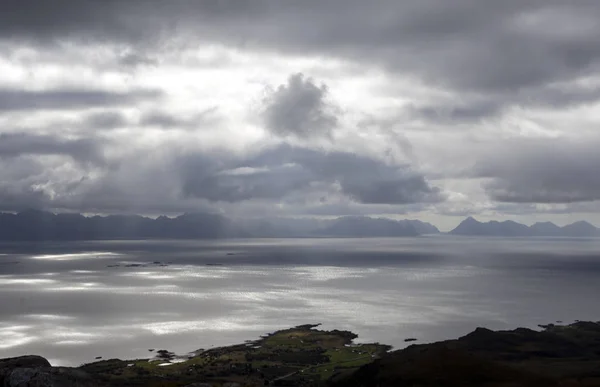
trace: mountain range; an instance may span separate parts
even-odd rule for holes
[[[173,218],[164,216],[153,218],[135,215],[86,216],[79,214],[55,214],[50,212],[35,210],[28,210],[18,213],[0,213],[0,240],[7,241],[30,240],[82,240],[105,239],[149,239],[153,238],[172,239],[259,238],[310,237],[408,237],[441,233],[434,225],[417,220],[395,220],[387,218],[375,218],[364,216],[347,216],[334,219],[294,218],[231,219],[220,214],[202,213],[187,213]],[[529,226],[512,221],[499,221],[480,222],[469,216],[448,234],[452,235],[479,236],[526,237],[600,237],[600,230],[584,220],[560,227],[550,222],[539,223]]]
[[[231,219],[220,214],[200,213],[188,213],[172,218],[161,216],[157,219],[135,215],[84,216],[80,214],[55,214],[50,212],[35,210],[27,210],[16,214],[8,213],[0,213],[0,240],[8,241],[25,240],[70,240],[163,238],[170,239],[197,239],[271,237],[376,237],[380,236],[397,237],[439,233],[438,229],[431,224],[415,220],[398,220],[364,217],[344,217],[326,220],[298,218]]]
[[[500,222],[496,221],[480,222],[472,217],[468,217],[448,234],[455,235],[482,236],[526,237],[593,237],[600,236],[600,229],[585,221],[580,221],[561,227],[549,222],[539,222],[529,226],[512,221],[506,221]]]

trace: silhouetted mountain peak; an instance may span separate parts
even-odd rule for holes
[[[471,217],[469,217],[463,221],[454,229],[449,233],[457,235],[475,235],[498,236],[525,236],[529,234],[527,226],[521,224],[510,220],[501,222],[495,221],[491,221],[484,223],[478,221]]]
[[[595,226],[590,223],[586,221],[578,221],[571,224],[564,226],[567,227],[579,227],[592,228],[596,228]]]
[[[533,236],[560,236],[562,231],[560,227],[555,224],[551,222],[538,222],[534,224],[530,227]]]
[[[578,221],[571,224],[562,227],[562,231],[565,236],[583,237],[596,236],[600,235],[600,230],[593,225],[586,221]]]
[[[465,219],[454,229],[449,234],[462,235],[479,235],[483,232],[482,227],[483,223],[480,222],[471,216],[470,216]]]
[[[398,221],[410,224],[411,224],[419,234],[439,234],[440,232],[438,228],[432,224],[427,222],[425,222],[418,220],[413,220],[408,219],[404,220]]]
[[[552,222],[547,221],[545,222],[537,222],[530,227],[533,227],[535,226],[540,227],[554,227],[559,228],[557,225]]]

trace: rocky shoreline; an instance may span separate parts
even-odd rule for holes
[[[162,358],[126,360],[113,359],[99,361],[74,368],[66,367],[52,367],[46,359],[36,356],[0,359],[0,387],[86,387],[90,386],[232,387],[272,385],[358,387],[415,386],[600,386],[600,322],[577,322],[569,325],[544,324],[541,331],[520,328],[509,331],[496,331],[480,328],[461,338],[429,344],[414,344],[402,350],[390,351],[391,347],[377,343],[369,344],[353,344],[356,334],[346,331],[324,331],[317,329],[318,325],[305,325],[272,333],[255,340],[236,345],[195,352],[186,358]]]

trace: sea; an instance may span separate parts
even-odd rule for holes
[[[539,328],[538,324],[600,319],[600,239],[572,238],[493,238],[438,235],[410,238],[193,240],[121,240],[80,242],[0,243],[0,358],[31,354],[44,356],[54,365],[75,366],[94,361],[97,357],[129,359],[152,357],[152,350],[165,349],[179,354],[257,339],[261,335],[302,324],[322,324],[322,328],[350,330],[359,335],[358,342],[381,342],[403,349],[406,338],[416,338],[418,344],[460,337],[479,327],[494,329]]]

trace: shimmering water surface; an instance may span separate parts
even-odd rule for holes
[[[165,349],[181,353],[201,348],[241,342],[271,331],[305,323],[323,323],[325,328],[349,329],[359,334],[361,341],[380,341],[402,348],[406,337],[415,337],[424,342],[456,337],[467,333],[479,326],[500,329],[522,326],[532,327],[557,320],[600,320],[600,239],[496,239],[437,236],[433,237],[374,239],[280,239],[201,241],[113,241],[70,243],[0,243],[0,357],[34,353],[47,357],[53,364],[76,365],[93,360],[96,356],[126,358],[149,357],[148,348]]]

